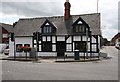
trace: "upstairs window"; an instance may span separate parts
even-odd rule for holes
[[[43,29],[43,33],[51,33],[52,31],[52,29],[50,25],[46,25]]]
[[[72,27],[73,25],[73,32],[77,34],[82,33],[82,34],[86,33],[86,31],[89,27],[87,23],[80,17],[73,23]]]
[[[53,21],[50,21],[46,19],[46,21],[42,24],[41,29],[42,27],[42,33],[45,34],[51,34],[56,32],[56,28],[52,22]]]
[[[85,25],[77,24],[75,28],[75,32],[78,33],[85,33]]]

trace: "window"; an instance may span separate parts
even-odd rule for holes
[[[3,38],[8,38],[8,34],[3,34]]]
[[[82,52],[85,52],[87,48],[86,42],[84,41],[76,41],[75,44],[75,51],[76,49]]]
[[[77,26],[76,24],[75,32],[80,33],[84,33],[85,31],[85,26],[83,25],[78,24]]]
[[[48,42],[43,42],[42,45],[42,51],[44,51],[48,52],[52,51],[52,42],[50,41],[46,41]]]
[[[22,44],[16,44],[16,51],[18,52],[22,52],[23,51],[22,48]]]
[[[23,50],[24,52],[28,52],[31,51],[30,44],[24,44],[24,49]]]
[[[30,44],[24,44],[24,47],[30,47]]]
[[[51,33],[52,31],[52,29],[50,25],[46,25],[43,29],[43,32],[46,33]]]

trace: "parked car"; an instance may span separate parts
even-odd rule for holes
[[[120,44],[116,44],[115,47],[116,48],[120,50]]]
[[[3,51],[4,54],[7,55],[9,54],[9,46],[7,46]]]

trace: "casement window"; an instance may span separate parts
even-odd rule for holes
[[[52,50],[52,42],[50,41],[45,41],[47,42],[43,42],[42,45],[42,51],[49,52],[53,51]]]
[[[30,47],[30,44],[24,44],[24,47],[27,47],[25,46]]]
[[[3,38],[8,38],[8,34],[3,34]]]
[[[81,52],[85,52],[87,48],[86,42],[84,41],[76,41],[75,44],[75,50],[79,50]]]
[[[52,31],[52,27],[50,25],[46,25],[43,29],[43,33],[51,33]]]
[[[85,25],[77,24],[75,28],[75,32],[78,33],[85,33]]]
[[[16,44],[16,52],[22,52],[23,51],[22,48],[23,45],[21,44]]]

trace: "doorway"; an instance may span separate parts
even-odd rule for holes
[[[64,57],[64,56],[66,49],[66,42],[64,41],[57,41],[56,49],[57,51],[57,57]]]

